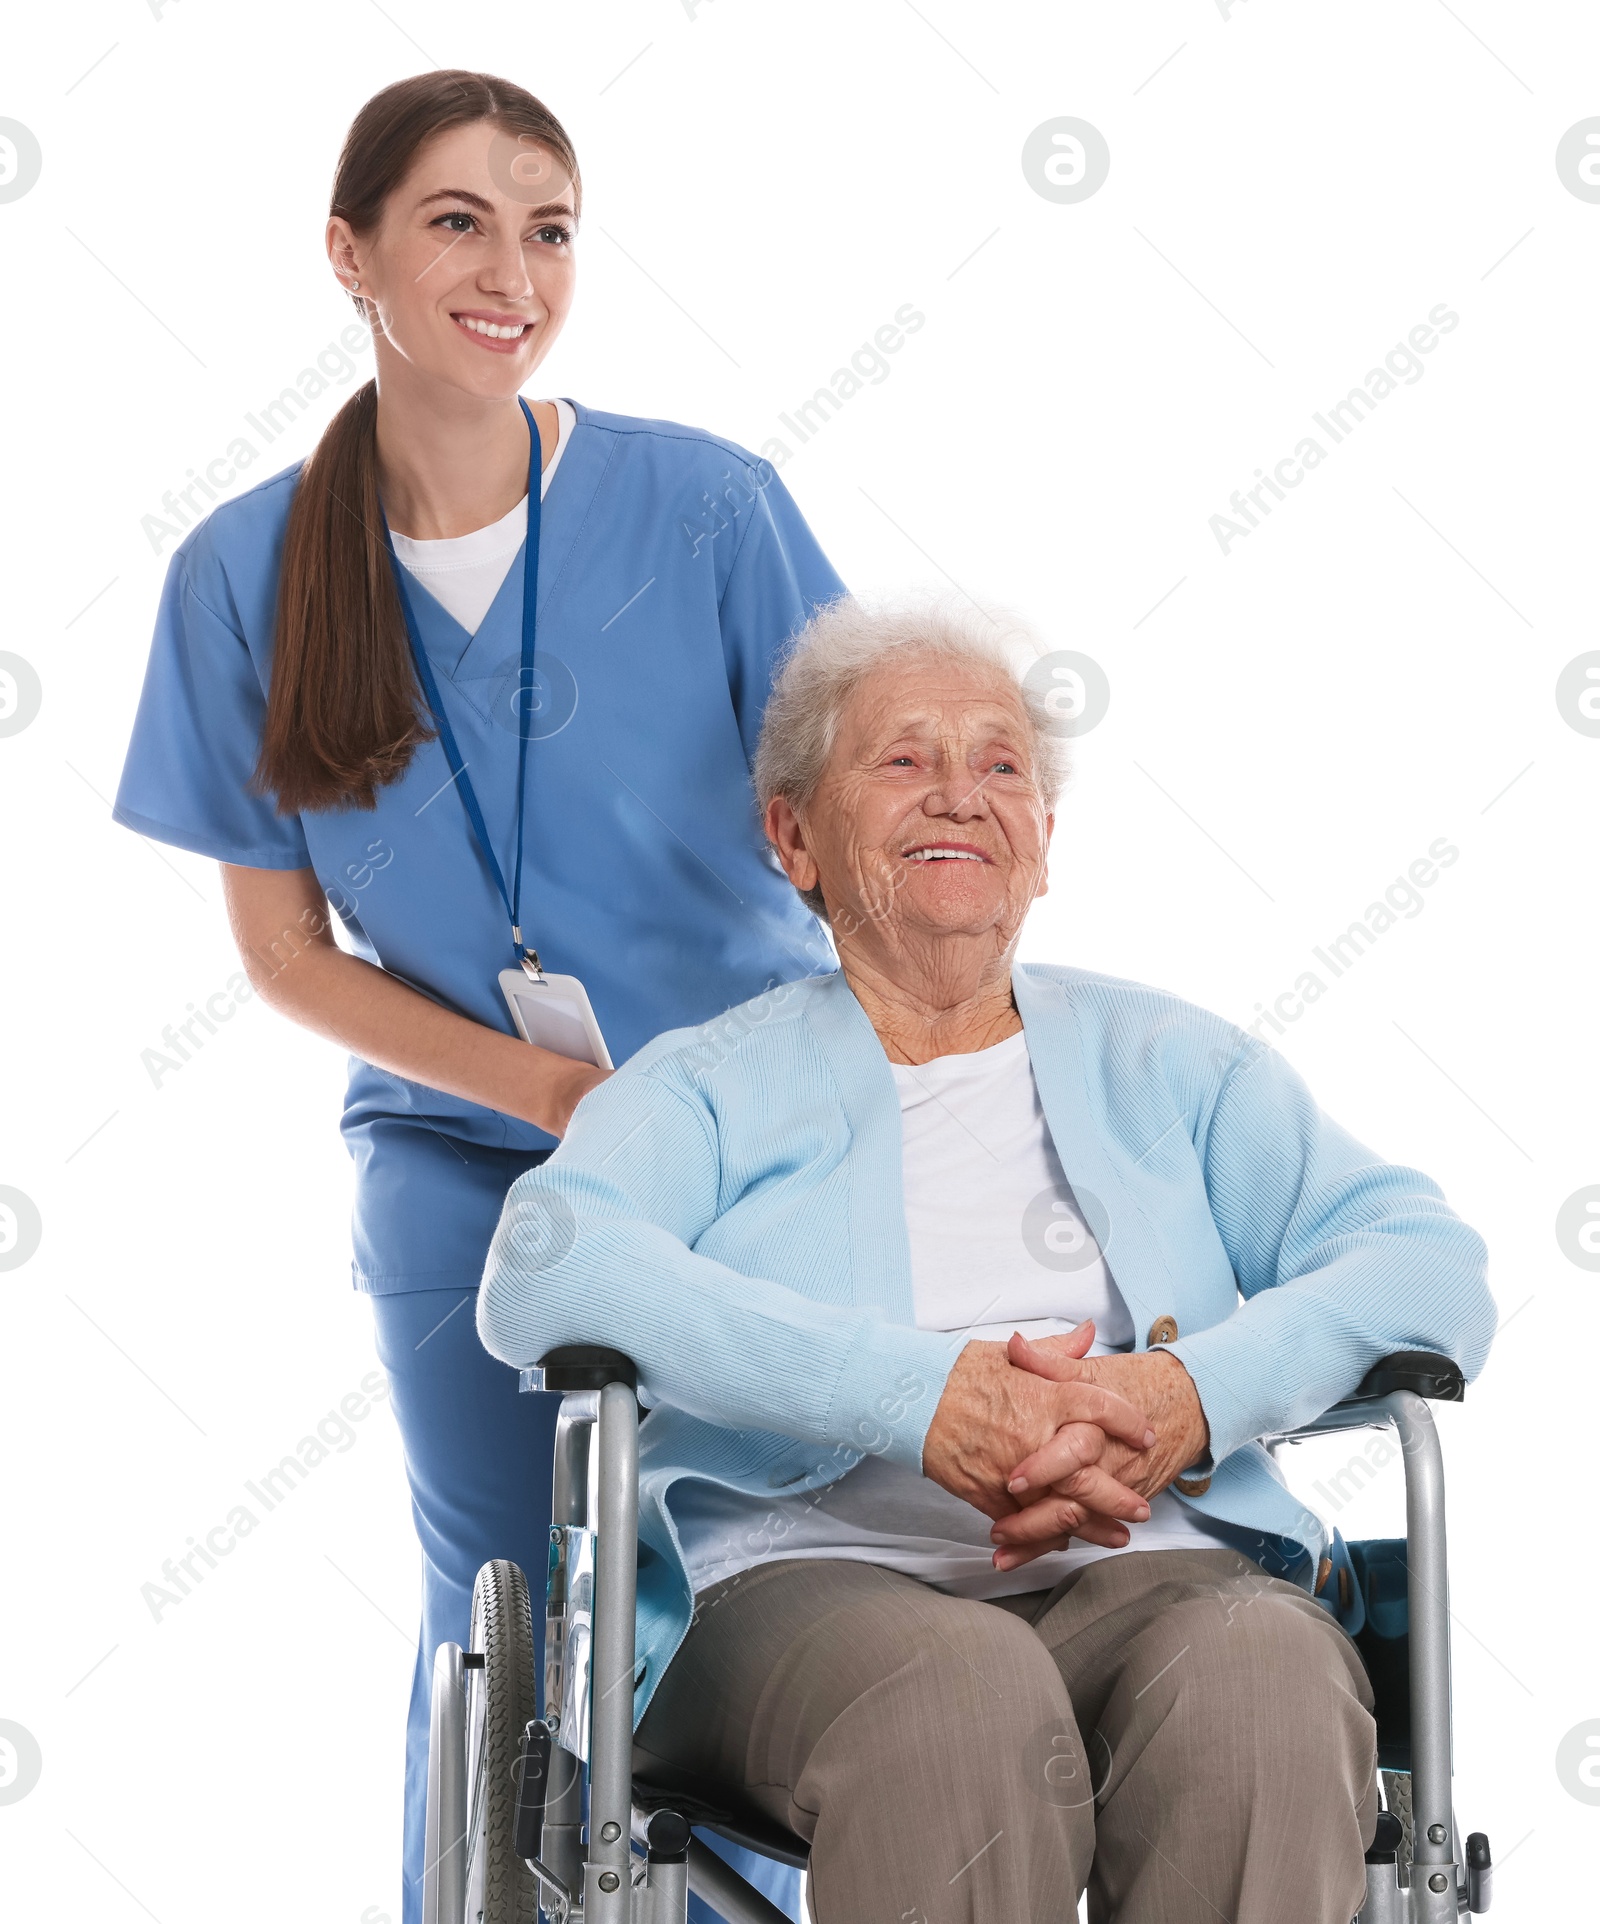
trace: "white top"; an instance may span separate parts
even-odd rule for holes
[[[1017,1328],[1030,1337],[1066,1332],[1090,1315],[1096,1320],[1096,1352],[1132,1347],[1132,1319],[1062,1169],[1038,1098],[1023,1032],[992,1047],[915,1066],[891,1065],[902,1112],[902,1176],[917,1328],[965,1332],[973,1339],[1004,1341]]]
[[[902,1111],[903,1183],[917,1328],[960,1332],[972,1339],[1003,1340],[1015,1329],[1032,1336],[1064,1332],[1093,1315],[1096,1353],[1132,1348],[1133,1323],[1089,1223],[1099,1205],[1078,1206],[1045,1123],[1023,1033],[992,1047],[911,1067],[892,1065]],[[756,1499],[694,1481],[675,1485],[670,1504],[695,1591],[762,1561],[803,1557],[859,1559],[903,1571],[958,1596],[990,1597],[1052,1586],[1083,1563],[1119,1552],[1080,1542],[1007,1572],[994,1570],[989,1518],[912,1470],[869,1456],[829,1487],[809,1495]],[[1128,1551],[1218,1547],[1228,1540],[1168,1490],[1153,1499],[1149,1521],[1131,1525]]]
[[[496,522],[459,537],[419,541],[394,532],[392,536],[397,557],[406,568],[468,633],[475,633],[494,600],[526,535],[527,501],[526,494],[509,513]],[[557,398],[558,442],[541,474],[541,501],[548,490],[577,418],[570,402]]]

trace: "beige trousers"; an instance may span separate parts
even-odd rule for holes
[[[1378,1816],[1371,1690],[1354,1643],[1307,1594],[1228,1549],[1119,1554],[1090,1564],[1053,1589],[987,1603],[956,1599],[902,1574],[849,1561],[772,1561],[710,1588],[637,1733],[641,1749],[726,1783],[811,1844],[809,1900],[816,1924],[1071,1924],[1086,1884],[1091,1924],[1348,1924],[1365,1898],[1364,1858]]]

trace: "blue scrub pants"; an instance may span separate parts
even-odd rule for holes
[[[480,1565],[494,1558],[511,1558],[527,1573],[537,1609],[546,1566],[555,1426],[559,1400],[555,1395],[519,1393],[516,1371],[491,1357],[476,1336],[474,1288],[370,1295],[378,1350],[403,1442],[415,1524],[423,1555],[422,1623],[407,1726],[402,1924],[420,1924],[428,1741],[434,1652],[441,1642],[469,1643],[472,1586]],[[793,1919],[801,1919],[799,1873],[709,1837],[705,1840]],[[718,1914],[691,1896],[690,1924],[718,1924]]]

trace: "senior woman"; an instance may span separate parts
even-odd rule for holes
[[[1434,1348],[1477,1374],[1494,1329],[1480,1243],[1424,1175],[1385,1163],[1320,1113],[1289,1064],[1224,1021],[1153,988],[1014,957],[1028,907],[1043,891],[1062,747],[995,628],[936,608],[869,610],[843,599],[803,630],[767,708],[756,773],[770,845],[802,898],[831,921],[842,971],[775,990],[703,1028],[665,1034],[584,1099],[558,1152],[511,1188],[480,1291],[479,1328],[490,1350],[517,1365],[569,1340],[607,1343],[632,1355],[654,1409],[641,1435],[637,1741],[665,1766],[709,1776],[808,1840],[817,1924],[1073,1919],[1086,1882],[1092,1919],[1140,1924],[1219,1915],[1237,1924],[1346,1923],[1364,1899],[1363,1852],[1377,1813],[1372,1695],[1354,1644],[1312,1590],[1327,1571],[1323,1525],[1289,1496],[1258,1438],[1320,1413],[1394,1349]]]

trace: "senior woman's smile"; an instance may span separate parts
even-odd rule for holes
[[[917,1022],[933,1024],[920,1038],[891,1016],[890,1059],[916,1063],[951,1048],[951,1032],[941,1017],[959,1010],[959,1031],[997,1039],[1002,1010],[982,1004],[980,978],[1009,1004],[1002,976],[1029,906],[1047,887],[1047,853],[1061,761],[1043,716],[1031,710],[998,640],[989,652],[942,659],[934,643],[879,662],[856,677],[825,733],[813,732],[808,765],[783,781],[766,805],[767,834],[792,883],[830,921],[836,945],[875,983],[890,973],[899,992],[914,999]],[[775,697],[782,710],[819,719],[817,681],[832,656],[847,656],[847,635],[802,661]]]
[[[562,1343],[600,1343],[631,1355],[654,1407],[641,1433],[635,1773],[664,1785],[684,1774],[805,1838],[816,1923],[1072,1924],[1086,1883],[1096,1924],[1346,1924],[1361,1906],[1378,1807],[1372,1689],[1328,1578],[1336,1543],[1284,1486],[1262,1441],[1330,1407],[1390,1351],[1423,1345],[1480,1371],[1494,1325],[1481,1244],[1424,1174],[1386,1162],[1323,1115],[1288,1062],[1229,1023],[1166,992],[1068,965],[1016,962],[1026,911],[1043,890],[1064,746],[1020,671],[1031,638],[937,605],[870,608],[844,598],[803,629],[768,701],[753,773],[769,841],[800,896],[830,924],[839,970],[776,987],[711,1025],[662,1035],[582,1100],[560,1149],[512,1186],[479,1295],[479,1328],[491,1352],[520,1366]]]

